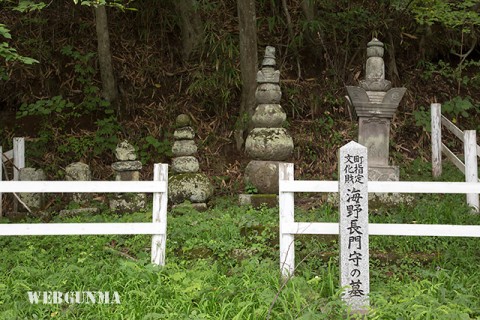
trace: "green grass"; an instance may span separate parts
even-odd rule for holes
[[[150,265],[150,236],[78,236],[0,237],[0,319],[342,319],[349,318],[340,297],[337,236],[296,236],[297,275],[284,284],[279,277],[278,209],[238,207],[230,199],[217,199],[213,207],[202,214],[187,208],[169,210],[167,238],[167,265],[161,268]],[[371,306],[368,319],[480,319],[480,246],[478,240],[465,238],[370,236]],[[471,214],[465,203],[465,195],[418,195],[412,205],[380,206],[371,211],[370,222],[381,223],[480,224],[480,216]],[[118,291],[122,304],[65,304],[61,305],[29,304],[27,291]],[[338,221],[338,210],[330,205],[325,204],[312,209],[296,209],[297,221]],[[150,221],[151,216],[148,212],[119,216],[105,213],[97,216],[63,219],[55,218],[54,222]]]

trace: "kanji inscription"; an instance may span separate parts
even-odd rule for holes
[[[340,257],[341,285],[344,290],[342,297],[354,312],[362,312],[367,310],[369,305],[369,256],[368,233],[368,191],[367,187],[368,181],[367,148],[357,143],[352,141],[340,149],[339,156],[339,182],[340,204]]]

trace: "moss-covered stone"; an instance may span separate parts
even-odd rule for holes
[[[199,203],[206,202],[213,194],[213,188],[207,176],[201,173],[185,173],[174,175],[169,177],[168,190],[169,201],[174,204],[178,204],[188,200],[194,203]]]
[[[248,155],[254,159],[261,160],[276,160],[280,161],[285,160],[292,154],[294,147],[293,140],[285,128],[256,128],[251,131],[246,140],[245,145],[245,149]]]
[[[278,206],[278,196],[275,194],[255,194],[251,195],[251,205],[255,208],[259,208],[263,206],[265,206],[269,208],[273,208]]]
[[[177,116],[176,121],[176,127],[179,128],[185,127],[190,125],[191,124],[191,120],[189,116],[186,114],[181,114]]]
[[[119,213],[130,213],[144,211],[146,207],[146,194],[142,193],[124,193],[120,194],[116,194],[112,195],[109,204],[110,209],[114,212]]]

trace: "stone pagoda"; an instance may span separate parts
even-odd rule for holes
[[[257,106],[252,117],[253,128],[246,139],[245,146],[246,153],[252,158],[245,170],[245,184],[253,186],[257,190],[259,194],[268,195],[273,195],[278,194],[278,164],[291,156],[294,148],[293,140],[283,125],[286,119],[286,114],[280,104],[281,97],[282,93],[279,85],[280,79],[280,70],[276,70],[275,47],[267,46],[265,50],[265,56],[262,62],[262,68],[257,74],[257,87],[255,95]]]
[[[140,181],[140,171],[142,168],[142,163],[137,159],[137,155],[134,146],[127,141],[122,141],[117,146],[115,150],[115,156],[117,160],[111,166],[115,174],[115,181]],[[145,210],[146,206],[146,193],[121,193],[113,195],[109,202],[110,209],[115,212],[127,212],[131,213]]]
[[[174,132],[174,137],[175,141],[172,147],[172,152],[174,156],[172,160],[172,166],[173,174],[169,176],[168,193],[169,201],[174,204],[180,204],[186,201],[190,201],[195,209],[201,211],[207,209],[207,202],[213,194],[213,187],[205,174],[201,173],[198,159],[195,157],[198,149],[194,139],[196,134],[194,130],[191,126],[191,120],[189,116],[185,114],[180,114],[176,120],[176,129]]]
[[[380,181],[399,181],[399,167],[395,166],[389,165],[389,150],[390,122],[397,109],[400,102],[407,88],[392,88],[391,82],[385,79],[385,66],[383,58],[384,52],[384,44],[374,37],[367,45],[367,50],[366,73],[365,80],[360,81],[358,86],[347,86],[348,100],[354,108],[355,112],[359,119],[359,125],[358,142],[368,148],[368,158],[369,180]]]

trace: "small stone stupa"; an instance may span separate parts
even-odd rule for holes
[[[385,79],[385,66],[383,58],[384,52],[384,44],[375,38],[367,44],[366,79],[359,82],[359,86],[346,86],[349,101],[354,108],[357,116],[359,117],[359,125],[358,142],[368,148],[368,158],[369,180],[380,181],[399,181],[399,167],[395,166],[389,165],[389,152],[390,122],[397,109],[400,102],[407,88],[391,88],[391,82]]]
[[[115,181],[140,181],[140,171],[142,168],[142,163],[138,161],[134,146],[127,141],[123,141],[118,144],[115,151],[115,154],[117,161],[112,164],[112,168],[115,173]],[[145,210],[146,204],[146,195],[143,193],[123,193],[119,194],[115,194],[110,200],[110,209],[116,212],[123,213],[125,212],[130,213]]]
[[[268,199],[274,195],[278,194],[278,164],[291,156],[294,148],[293,140],[283,125],[286,119],[286,114],[280,104],[282,94],[280,86],[280,71],[275,69],[276,63],[274,47],[267,46],[265,50],[265,56],[262,62],[262,68],[257,74],[257,82],[258,84],[255,95],[257,106],[252,117],[253,128],[246,139],[245,146],[246,153],[253,159],[247,165],[245,171],[245,183],[254,187],[260,195],[253,195],[249,203],[254,205],[263,201],[268,204]],[[240,196],[241,203],[248,203],[248,201],[241,200],[246,196]],[[257,198],[258,201],[254,201],[253,197]],[[276,196],[273,201],[276,205]]]
[[[213,193],[213,187],[205,174],[199,172],[199,161],[195,156],[197,153],[197,147],[194,140],[195,134],[194,130],[191,126],[191,120],[189,116],[185,114],[180,114],[176,120],[176,129],[174,133],[174,137],[175,141],[172,147],[172,152],[174,156],[172,160],[172,166],[173,174],[169,176],[168,191],[169,201],[175,204],[180,204],[187,200],[191,202],[194,207],[198,210],[206,209],[206,203]]]

